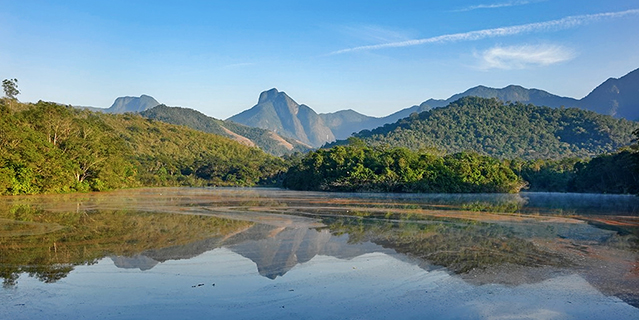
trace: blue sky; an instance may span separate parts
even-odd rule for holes
[[[64,1],[0,0],[0,78],[18,78],[21,102],[44,100],[76,105],[109,107],[117,96],[149,94],[166,105],[190,107],[217,118],[225,118],[254,106],[260,92],[274,87],[286,92],[299,103],[304,103],[321,113],[350,108],[369,115],[382,116],[432,98],[445,98],[477,85],[500,87],[513,84],[542,89],[558,95],[581,98],[609,77],[620,77],[639,67],[639,1],[494,0],[476,1],[191,1]]]

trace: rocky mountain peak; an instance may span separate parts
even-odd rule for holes
[[[260,95],[258,100],[258,104],[261,103],[265,102],[269,100],[274,100],[280,93],[276,88],[272,88],[272,89],[265,91],[263,91]],[[284,94],[286,93],[281,92]]]

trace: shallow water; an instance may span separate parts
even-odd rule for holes
[[[638,319],[639,311],[639,198],[628,196],[525,193],[514,195],[467,195],[361,194],[298,192],[275,189],[239,189],[169,188],[129,190],[104,193],[0,198],[0,274],[4,282],[0,294],[0,315],[9,319],[138,318],[232,318],[265,319],[297,318],[384,319],[390,318],[487,319]]]

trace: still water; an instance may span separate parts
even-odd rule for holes
[[[0,198],[0,275],[4,283],[0,293],[0,319],[173,319],[204,318],[231,319],[639,319],[639,198],[631,196],[524,193],[513,195],[471,195],[361,194],[298,192],[275,189],[165,188],[114,191],[105,193]]]

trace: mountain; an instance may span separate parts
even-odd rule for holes
[[[337,139],[345,139],[355,132],[367,129],[373,129],[388,124],[393,123],[400,119],[408,117],[413,113],[420,113],[435,108],[443,107],[463,97],[470,96],[475,96],[485,98],[497,98],[503,101],[507,101],[527,103],[542,106],[558,107],[562,106],[569,107],[580,107],[580,101],[572,98],[557,96],[542,90],[534,89],[527,89],[523,87],[515,85],[511,85],[500,89],[480,86],[469,89],[462,93],[456,94],[447,99],[430,99],[418,105],[401,110],[385,117],[372,117],[364,115],[352,110],[343,110],[332,113],[320,114],[323,120],[332,131]]]
[[[639,120],[639,69],[637,69],[618,79],[614,78],[610,78],[593,90],[593,91],[580,101],[580,106],[586,109],[620,118],[632,120]]]
[[[174,107],[169,107],[165,105],[159,105],[139,113],[144,117],[173,124],[186,126],[196,130],[220,135],[228,137],[246,145],[259,148],[268,153],[279,156],[292,153],[297,151],[304,152],[312,147],[293,139],[283,137],[272,131],[243,125],[230,121],[225,121],[209,117],[195,110],[186,108]]]
[[[116,99],[110,108],[104,110],[104,112],[111,113],[140,112],[154,107],[160,104],[159,102],[152,97],[147,95],[142,95],[139,97],[132,97],[128,96],[124,97],[120,97]]]
[[[285,274],[297,265],[306,263],[318,255],[329,256],[345,260],[354,258],[368,253],[379,252],[390,254],[395,254],[393,250],[384,248],[371,242],[357,243],[351,243],[346,235],[338,236],[332,235],[330,231],[325,229],[280,227],[263,224],[256,224],[232,234],[222,235],[187,244],[156,249],[146,250],[132,257],[118,256],[111,257],[117,268],[148,270],[154,267],[159,263],[170,260],[189,259],[220,247],[225,247],[238,254],[251,260],[256,264],[259,274],[270,279],[274,279]]]
[[[299,105],[284,92],[280,92],[276,89],[272,89],[261,93],[257,104],[253,107],[229,118],[231,121],[253,127],[271,130],[278,134],[301,141],[314,147],[318,147],[327,142],[336,140],[333,133],[326,125],[320,116],[312,109],[305,105]]]
[[[336,139],[344,139],[359,131],[367,129],[372,129],[388,123],[392,123],[402,118],[408,117],[411,113],[427,111],[431,108],[430,106],[423,104],[401,110],[385,117],[373,117],[362,114],[350,109],[348,110],[343,110],[332,113],[320,114],[320,116],[331,130],[335,136]]]
[[[436,149],[448,152],[457,152],[469,150],[501,158],[519,158],[526,159],[580,157],[589,157],[616,150],[632,143],[632,131],[639,126],[636,122],[615,118],[576,108],[560,108],[540,107],[519,102],[507,104],[495,98],[465,97],[447,106],[430,110],[373,130],[364,130],[355,135],[370,144],[407,147],[413,149]],[[345,144],[345,141],[339,141],[334,144]]]
[[[529,89],[516,85],[512,85],[499,89],[482,86],[472,88],[460,94],[456,94],[445,100],[429,99],[421,104],[434,108],[443,107],[463,97],[474,96],[485,98],[497,98],[503,101],[530,103],[538,106],[559,107],[576,107],[619,118],[624,118],[630,120],[639,120],[639,68],[620,78],[610,78],[596,88],[588,95],[580,100],[572,98],[558,96],[539,89]]]
[[[567,97],[558,96],[539,89],[529,89],[516,85],[510,85],[500,89],[483,86],[482,85],[469,89],[462,93],[456,94],[445,100],[434,99],[430,99],[422,103],[422,105],[427,105],[434,108],[443,107],[463,97],[474,96],[484,98],[497,98],[502,101],[521,102],[527,104],[533,104],[538,106],[561,107],[579,107],[579,100]]]
[[[503,88],[493,88],[480,85],[469,89],[462,93],[456,94],[447,99],[429,99],[419,105],[404,109],[385,117],[372,117],[364,115],[352,110],[344,110],[320,115],[337,139],[345,139],[355,132],[367,129],[373,129],[383,125],[393,123],[402,118],[408,117],[413,112],[419,113],[434,108],[444,107],[464,97],[473,96],[484,98],[497,98],[502,101],[520,102],[526,104],[556,108],[563,107],[569,108],[576,107],[616,117],[631,120],[639,120],[639,69],[637,69],[618,79],[610,78],[592,91],[589,95],[580,100],[572,98],[555,95],[543,90],[525,88],[518,85],[510,85]]]
[[[276,227],[264,225],[256,225],[242,233],[228,240],[238,242],[228,246],[230,250],[251,260],[256,264],[259,274],[270,279],[274,279],[285,274],[298,264],[306,263],[318,255],[335,257],[339,259],[350,259],[370,252],[382,252],[393,255],[393,251],[369,242],[359,243],[349,240],[349,236],[334,236],[328,229],[295,228]]]
[[[342,110],[332,113],[320,114],[320,116],[326,125],[330,128],[336,139],[344,139],[348,137],[353,133],[364,129],[377,127],[384,124],[379,121],[381,119],[361,114],[351,109],[347,110]]]
[[[336,139],[345,139],[359,131],[372,129],[393,123],[414,113],[420,113],[435,108],[443,107],[463,97],[474,96],[485,98],[497,98],[504,101],[520,102],[543,106],[558,107],[580,107],[580,101],[572,98],[558,96],[539,89],[528,89],[514,84],[500,89],[480,86],[469,89],[462,93],[456,94],[445,100],[430,99],[418,105],[406,108],[384,117],[374,117],[365,115],[351,109],[317,115],[311,108],[305,105],[299,105],[283,92],[272,89],[261,94],[257,105],[252,108],[228,119],[249,126],[272,130],[282,135],[296,139],[316,147]]]

